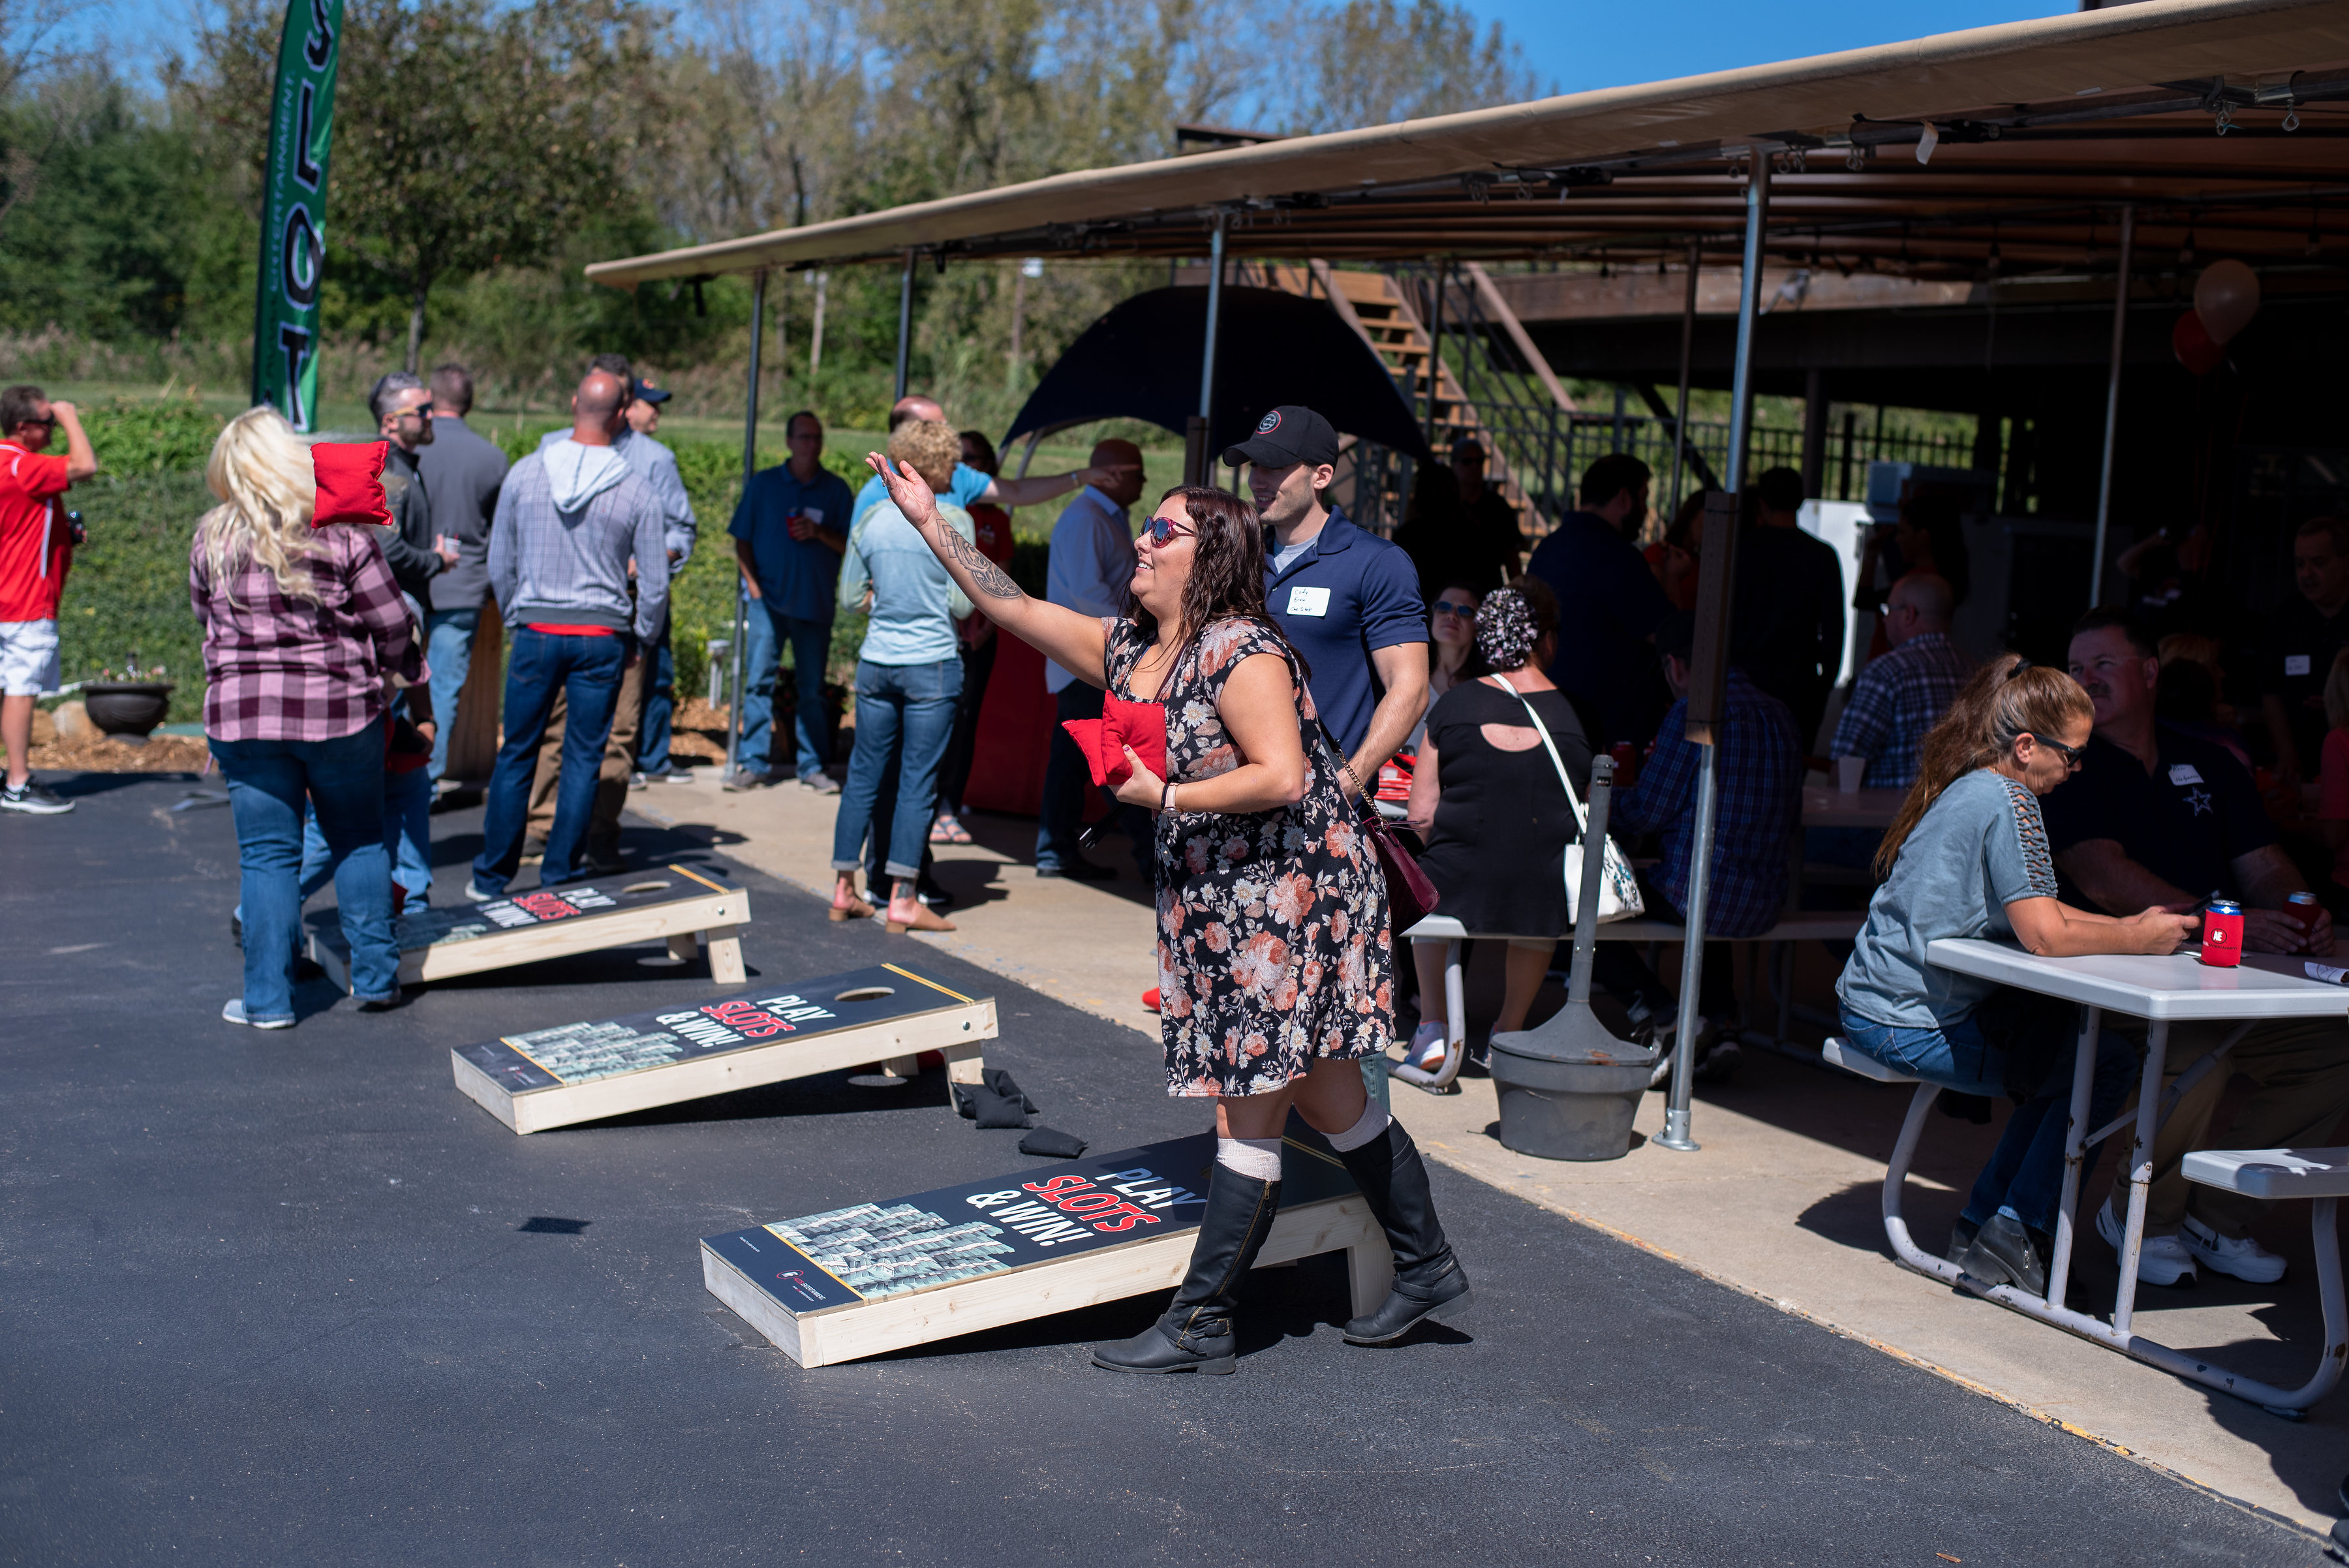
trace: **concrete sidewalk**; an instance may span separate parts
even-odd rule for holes
[[[1460,1093],[1437,1098],[1396,1084],[1394,1109],[1434,1158],[1506,1192],[1656,1252],[1692,1271],[2231,1500],[2322,1532],[2337,1514],[2335,1486],[2349,1469],[2349,1396],[2336,1395],[2297,1425],[1912,1274],[1893,1262],[1878,1212],[1881,1177],[1910,1093],[1756,1051],[1732,1082],[1702,1090],[1692,1118],[1701,1153],[1681,1156],[1644,1144],[1662,1125],[1662,1096],[1644,1101],[1630,1156],[1595,1166],[1548,1162],[1513,1153],[1497,1142],[1497,1103],[1489,1079],[1464,1078]],[[980,815],[968,822],[980,844],[938,849],[938,877],[957,898],[956,933],[920,940],[1157,1040],[1157,1022],[1137,1002],[1154,978],[1152,911],[1121,839],[1096,852],[1122,878],[1103,886],[1037,879],[1028,863],[1032,823]],[[2140,1290],[2139,1329],[2170,1346],[2203,1348],[2230,1366],[2288,1386],[2305,1380],[2322,1339],[2304,1206],[2282,1205],[2261,1235],[2294,1264],[2282,1285],[2261,1288],[2209,1276],[2194,1291]],[[833,800],[786,786],[728,795],[711,781],[635,792],[631,809],[667,826],[706,826],[724,851],[774,877],[828,896]],[[1937,1248],[1997,1132],[1935,1115],[1913,1169],[1905,1210],[1921,1243]],[[2110,1251],[2090,1234],[2080,1250],[2071,1304],[2108,1313],[2116,1272]],[[1498,1005],[1496,954],[1471,965],[1471,1017],[1481,1029]],[[1815,955],[1806,955],[1806,1000],[1825,977]],[[1553,988],[1533,1014],[1539,1021],[1561,1000]]]

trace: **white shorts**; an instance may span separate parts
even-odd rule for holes
[[[58,623],[53,619],[0,622],[0,696],[36,696],[57,690],[61,683]]]

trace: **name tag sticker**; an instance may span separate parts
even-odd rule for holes
[[[2171,766],[2168,771],[2169,782],[2178,786],[2201,784],[2204,781],[2197,769],[2190,763],[2178,763]]]
[[[1329,606],[1330,591],[1328,587],[1295,586],[1291,589],[1286,612],[1294,615],[1317,618],[1326,616]]]
[[[821,507],[802,506],[802,513],[810,522],[820,524],[823,521],[824,512]]]
[[[2292,654],[2284,657],[2284,673],[2289,677],[2305,677],[2312,673],[2312,658],[2306,654]]]

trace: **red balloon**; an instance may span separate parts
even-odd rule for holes
[[[2197,377],[2208,374],[2220,363],[2223,358],[2223,348],[2212,338],[2199,316],[2190,310],[2178,318],[2172,330],[2173,352],[2180,364]]]

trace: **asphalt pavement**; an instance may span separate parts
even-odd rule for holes
[[[1446,1223],[1476,1282],[1477,1314],[1385,1350],[1344,1345],[1345,1278],[1335,1256],[1256,1276],[1234,1378],[1130,1378],[1090,1367],[1087,1345],[1139,1331],[1164,1303],[1149,1297],[813,1372],[795,1366],[703,1291],[697,1239],[745,1225],[1052,1164],[954,1116],[936,1070],[901,1088],[856,1087],[843,1074],[518,1138],[451,1086],[450,1048],[502,1033],[708,999],[720,989],[651,944],[432,985],[399,1012],[367,1016],[319,981],[300,990],[298,1028],[264,1034],[218,1020],[238,982],[235,839],[224,806],[171,810],[199,781],[85,774],[71,816],[0,819],[0,1560],[12,1563],[699,1564],[742,1562],[1458,1563],[2313,1563],[2314,1541],[1444,1168],[1433,1173]],[[871,924],[833,926],[816,900],[750,873],[753,984],[898,961],[999,1002],[1003,1037],[988,1047],[1059,1127],[1109,1150],[1200,1130],[1202,1107],[1165,1097],[1156,1052],[1134,1035]],[[479,812],[435,816],[440,899],[460,898]],[[706,836],[629,827],[639,861],[712,850]]]

